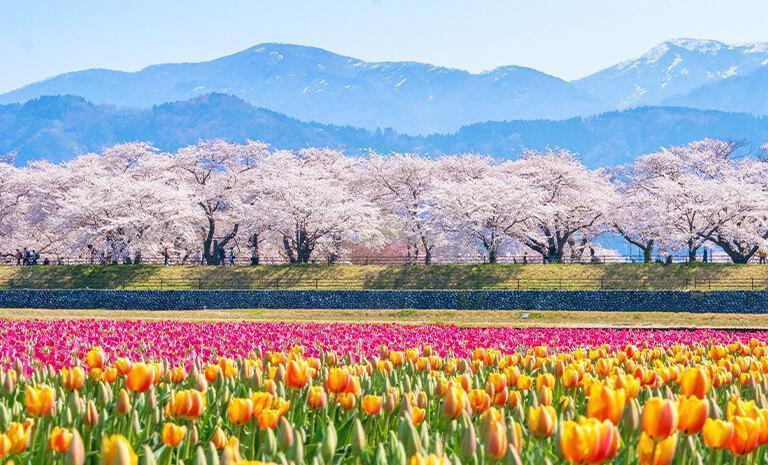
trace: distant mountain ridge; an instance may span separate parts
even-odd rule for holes
[[[739,76],[746,76],[758,70],[765,69],[768,64],[768,43],[755,43],[739,45],[731,45],[712,40],[674,39],[659,44],[640,57],[620,63],[573,82],[575,86],[602,99],[614,107],[621,109],[649,105],[669,104],[676,101],[692,103],[696,100],[675,99],[698,89],[705,90],[707,85],[715,85]],[[746,107],[743,111],[752,111]]]
[[[22,164],[32,159],[67,160],[80,153],[99,150],[116,143],[132,141],[148,141],[163,150],[171,150],[203,140],[218,138],[240,143],[248,139],[265,141],[275,148],[297,149],[308,146],[325,146],[345,149],[349,154],[358,155],[372,149],[383,153],[398,152],[415,152],[428,155],[474,152],[504,158],[515,158],[524,149],[566,148],[578,153],[589,166],[611,166],[631,161],[635,156],[657,150],[663,146],[678,145],[706,137],[744,140],[757,148],[768,141],[768,117],[759,117],[746,114],[678,108],[646,107],[560,121],[518,121],[477,123],[446,135],[412,136],[389,130],[373,130],[301,121],[266,109],[255,107],[236,97],[220,94],[213,94],[141,109],[92,104],[79,96],[43,97],[20,104],[0,105],[0,154],[14,151],[18,153],[17,163]]]
[[[227,56],[204,62],[153,65],[136,72],[93,69],[62,74],[0,95],[0,103],[21,103],[44,95],[79,95],[92,102],[135,108],[144,108],[218,92],[236,96],[255,106],[266,108],[301,120],[374,129],[390,127],[408,134],[452,133],[463,126],[486,121],[525,120],[559,120],[642,106],[677,106],[768,115],[768,43],[731,45],[716,41],[683,38],[670,40],[657,45],[640,57],[628,60],[571,82],[525,67],[503,66],[487,72],[477,73],[414,62],[369,62],[336,54],[319,48],[285,44],[262,44]]]
[[[370,129],[391,127],[399,131],[422,134],[453,131],[464,125],[480,121],[522,119],[559,119],[605,111],[610,107],[593,96],[560,79],[529,68],[507,66],[479,74],[414,62],[387,62],[373,63],[339,55],[318,48],[284,44],[262,44],[231,55],[205,62],[152,65],[135,73],[97,69],[67,73],[28,85],[0,96],[0,103],[20,103],[45,95],[79,95],[92,102],[131,107],[146,107],[171,101],[184,100],[214,92],[232,94],[258,107],[263,107],[304,120],[344,125],[349,124]]]

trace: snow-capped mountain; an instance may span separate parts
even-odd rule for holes
[[[697,88],[739,76],[745,76],[768,64],[768,43],[757,43],[737,45],[731,45],[711,40],[675,39],[661,43],[639,58],[629,60],[573,82],[579,88],[602,99],[618,109],[646,105],[658,105],[673,96],[687,94]]]
[[[153,65],[134,73],[97,69],[68,73],[26,86],[0,96],[0,103],[20,103],[44,95],[79,95],[93,102],[132,107],[146,107],[171,101],[183,100],[213,92],[221,92],[237,96],[256,106],[267,108],[304,120],[369,128],[388,127],[411,133],[448,132],[478,121],[522,119],[562,119],[578,115],[594,114],[609,109],[608,105],[591,95],[558,78],[528,68],[509,66],[478,74],[413,62],[391,62],[373,63],[339,55],[318,48],[281,44],[262,44],[234,54],[207,62]]]

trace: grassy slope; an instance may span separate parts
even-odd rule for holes
[[[609,264],[604,265],[472,265],[390,266],[334,265],[227,267],[98,266],[0,267],[0,288],[117,288],[142,289],[239,288],[337,289],[381,289],[402,288],[425,289],[461,288],[494,289],[695,289],[766,289],[768,285],[768,266],[748,265],[699,264],[694,266],[680,265]]]
[[[753,328],[768,329],[768,315],[716,314],[669,313],[655,312],[601,312],[598,324],[594,312],[562,311],[491,311],[417,310],[266,310],[262,309],[244,310],[158,311],[69,310],[63,311],[17,309],[0,309],[0,318],[49,320],[62,318],[71,319],[92,319],[107,318],[113,320],[130,320],[135,319],[164,321],[171,320],[199,322],[240,321],[306,323],[354,323],[453,324],[463,326],[553,327],[635,327],[658,328],[695,328],[699,327],[728,328]],[[523,314],[528,314],[528,318],[522,318]]]

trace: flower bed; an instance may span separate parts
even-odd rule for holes
[[[644,464],[763,463],[768,459],[768,345],[768,332],[733,332],[710,330],[524,329],[386,325],[156,322],[95,320],[25,321],[1,320],[0,329],[0,458],[18,463],[49,464],[249,464],[264,462],[305,464],[590,463]]]

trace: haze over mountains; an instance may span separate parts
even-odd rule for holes
[[[475,151],[509,158],[524,148],[566,147],[581,153],[590,164],[614,164],[640,153],[706,136],[744,139],[757,146],[766,142],[765,119],[755,115],[768,114],[768,42],[735,46],[709,40],[673,39],[652,48],[648,53],[571,82],[526,67],[508,66],[477,74],[414,62],[371,63],[310,47],[280,44],[264,44],[208,62],[153,65],[135,73],[97,69],[62,74],[0,95],[0,127],[0,152],[18,151],[20,160],[37,158],[62,159],[121,141],[147,140],[166,150],[202,139],[217,137],[233,140],[262,139],[277,147],[293,148],[311,145],[328,145],[360,150]],[[638,108],[646,106],[670,106],[691,108]]]
[[[235,97],[221,94],[212,94],[185,101],[164,104],[146,109],[120,108],[103,104],[96,105],[78,97],[43,97],[25,103],[0,106],[0,153],[18,151],[18,165],[38,157],[59,162],[80,153],[96,151],[119,142],[138,140],[150,141],[159,149],[170,150],[211,138],[219,138],[241,143],[248,139],[268,141],[276,149],[298,149],[309,146],[324,146],[341,148],[351,155],[359,155],[371,148],[383,153],[398,152],[417,152],[429,155],[472,152],[495,155],[500,158],[513,158],[525,148],[543,150],[549,147],[563,147],[579,153],[588,166],[612,166],[630,161],[638,154],[651,152],[665,145],[682,144],[706,137],[768,142],[768,118],[744,114],[679,108],[647,107],[559,121],[544,120],[476,123],[449,135],[413,136],[389,130],[371,130],[300,121],[272,111],[255,107]]]

